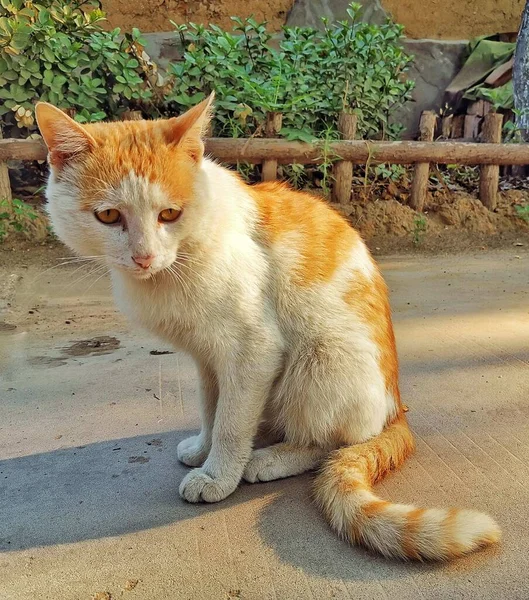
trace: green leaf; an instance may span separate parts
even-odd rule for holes
[[[281,128],[280,135],[291,141],[302,141],[308,143],[313,143],[315,137],[313,133],[305,129],[297,129],[286,127]]]
[[[2,73],[3,77],[10,81],[18,79],[18,73],[17,73],[13,70],[9,70]]]
[[[51,63],[55,63],[57,61],[53,52],[49,47],[45,46],[42,51],[44,57],[47,61]]]
[[[50,21],[50,11],[44,8],[40,8],[38,16],[38,20],[40,24],[45,25],[47,25]]]
[[[52,71],[48,69],[44,71],[43,82],[45,85],[50,87],[52,84],[54,75]]]
[[[29,32],[18,31],[12,35],[9,45],[16,50],[21,50],[25,49],[29,42]]]

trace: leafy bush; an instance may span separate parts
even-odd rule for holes
[[[137,29],[122,36],[119,29],[104,31],[101,25],[105,17],[100,1],[32,0],[0,0],[0,117],[9,128],[7,134],[13,137],[17,125],[27,135],[35,131],[34,104],[40,99],[72,111],[78,121],[83,122],[119,117],[125,110],[140,109],[146,117],[177,114],[200,101],[214,89],[217,95],[214,135],[233,137],[263,136],[267,111],[279,111],[284,115],[281,136],[310,142],[317,138],[325,146],[338,137],[337,124],[338,113],[343,110],[354,111],[358,117],[358,137],[395,139],[400,127],[390,122],[390,114],[409,99],[413,83],[405,78],[411,58],[404,53],[401,43],[402,27],[389,22],[382,25],[372,25],[359,21],[360,5],[350,4],[348,19],[332,24],[325,20],[323,32],[308,28],[284,28],[282,39],[274,39],[264,23],[233,17],[233,30],[226,31],[215,25],[174,25],[184,51],[181,61],[171,64],[163,77],[144,51],[145,43]],[[282,167],[284,173],[301,186],[309,179],[327,191],[333,158],[323,152],[318,176],[308,176],[309,171],[299,166]],[[239,169],[248,176],[256,175],[254,167],[239,165]]]
[[[25,127],[31,131],[36,129],[33,117],[34,104],[37,99],[48,101],[62,108],[71,108],[77,111],[75,117],[79,122],[96,121],[115,115],[140,101],[149,101],[153,93],[136,54],[142,50],[143,41],[138,30],[120,39],[120,29],[105,32],[100,25],[105,18],[99,2],[69,2],[65,0],[41,0],[37,3],[27,0],[0,0],[0,115],[9,124],[16,122],[20,128]]]
[[[524,204],[520,205],[515,205],[515,208],[517,216],[529,224],[529,204]]]
[[[37,212],[32,206],[18,199],[9,200],[4,198],[0,200],[0,243],[12,233],[18,234],[22,234],[33,239],[44,239],[47,234],[47,225],[44,217]]]
[[[405,78],[405,73],[411,58],[404,53],[401,43],[402,27],[389,22],[382,25],[372,25],[359,21],[360,5],[352,4],[348,10],[349,19],[333,24],[324,19],[324,30],[285,27],[277,49],[273,47],[272,37],[264,24],[233,17],[234,27],[230,33],[214,25],[207,27],[195,24],[175,25],[177,33],[185,50],[182,61],[171,65],[169,71],[174,77],[174,89],[167,99],[170,105],[178,111],[194,104],[214,89],[217,94],[215,133],[222,136],[262,135],[266,111],[279,111],[283,113],[282,135],[290,139],[312,140],[330,128],[336,132],[337,115],[340,110],[353,110],[358,116],[358,134],[364,137],[396,137],[401,130],[389,121],[391,113],[409,99],[413,83]]]

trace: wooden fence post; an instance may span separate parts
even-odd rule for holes
[[[344,205],[348,204],[351,198],[353,171],[353,162],[340,160],[334,164],[333,170],[334,182],[332,190],[332,198],[334,202]],[[344,111],[340,113],[338,121],[338,129],[343,140],[354,140],[356,134],[357,122],[357,116]]]
[[[265,136],[268,138],[273,138],[278,136],[282,126],[282,114],[277,112],[268,112],[266,117],[265,132]],[[264,160],[262,164],[262,181],[269,181],[277,179],[277,168],[278,164],[277,160],[270,159],[272,160]]]
[[[424,205],[427,190],[430,166],[429,163],[416,163],[411,187],[410,204],[411,208],[417,211],[422,212]],[[420,141],[433,142],[434,134],[437,118],[436,112],[431,111],[426,111],[422,113],[420,121]]]
[[[447,116],[442,118],[442,132],[441,134],[444,139],[449,139],[451,136],[453,121],[453,115],[449,115]]]
[[[0,161],[0,201],[6,200],[10,203],[12,199],[12,194],[11,189],[8,169],[7,162]],[[3,139],[2,130],[0,126],[0,139]]]
[[[122,120],[129,121],[138,121],[143,119],[143,117],[141,111],[135,110],[127,110],[123,112],[122,117],[121,115]]]
[[[480,169],[480,177],[479,196],[481,201],[488,209],[493,210],[496,208],[499,182],[499,166],[495,165],[482,165]],[[483,141],[490,143],[500,143],[502,135],[503,115],[490,112],[485,117],[482,133]]]

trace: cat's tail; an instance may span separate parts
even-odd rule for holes
[[[499,526],[487,515],[476,511],[455,509],[425,509],[403,504],[394,504],[380,499],[372,492],[372,485],[392,469],[401,465],[414,449],[413,437],[402,414],[377,437],[365,443],[335,451],[325,463],[315,482],[315,499],[334,530],[353,544],[360,544],[387,557],[422,560],[444,560],[460,556],[500,540]]]

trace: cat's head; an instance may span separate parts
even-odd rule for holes
[[[177,118],[154,121],[130,121],[80,125],[59,109],[47,103],[37,103],[36,115],[40,131],[49,149],[50,175],[47,188],[48,210],[55,231],[61,240],[76,252],[85,256],[103,256],[109,265],[140,279],[146,278],[168,267],[176,260],[179,248],[197,227],[197,188],[204,149],[202,136],[210,117],[213,95]]]

